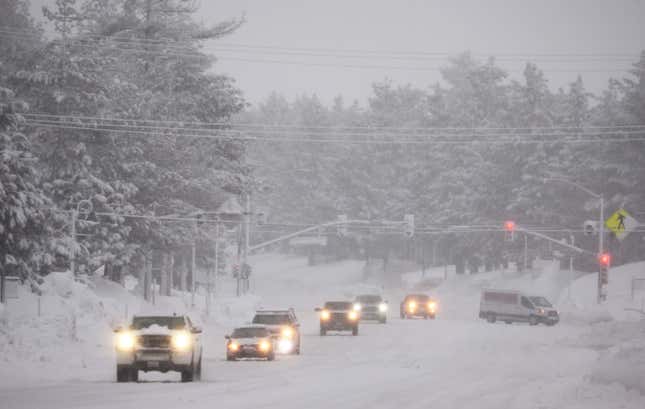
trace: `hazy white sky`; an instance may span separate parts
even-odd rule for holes
[[[515,54],[633,54],[634,61],[641,50],[645,49],[645,0],[201,0],[201,8],[198,18],[207,24],[245,14],[247,22],[237,33],[207,46],[212,49],[230,44],[260,45],[293,48],[347,50],[375,50],[388,52],[459,53],[467,50],[488,55]],[[368,59],[282,55],[241,54],[236,53],[216,53],[220,58],[215,70],[235,76],[250,102],[258,102],[274,89],[290,97],[304,93],[315,93],[328,102],[337,94],[364,102],[370,95],[372,82],[388,78],[395,82],[426,86],[436,82],[441,78],[434,68],[446,65],[444,61],[402,61],[387,57]],[[601,90],[610,76],[623,76],[619,70],[631,65],[623,61],[591,61],[587,58],[581,63],[567,61],[537,62],[545,70],[553,88],[565,86],[580,72],[591,91]],[[525,61],[514,57],[509,61],[498,61],[516,77],[520,74]],[[294,65],[240,61],[231,58],[242,58],[342,66],[328,66]],[[54,0],[32,0],[34,10]],[[408,67],[432,68],[421,71],[399,69]],[[346,65],[362,65],[364,68],[351,68]],[[586,72],[608,69],[614,72]],[[374,67],[397,66],[392,69]]]

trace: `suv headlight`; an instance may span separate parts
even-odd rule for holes
[[[414,311],[416,309],[417,305],[418,304],[414,301],[410,301],[408,304],[408,308],[410,311]]]
[[[386,312],[388,308],[388,305],[384,303],[380,303],[378,307],[379,312]]]
[[[264,340],[259,343],[259,349],[263,352],[267,352],[271,349],[271,345],[268,341]]]
[[[545,310],[542,308],[538,308],[537,311],[538,314],[543,315],[545,314]]]
[[[134,349],[136,342],[136,338],[132,333],[126,332],[122,332],[117,334],[116,344],[116,348],[121,351],[131,351]]]
[[[437,303],[435,301],[432,301],[428,302],[428,308],[431,312],[435,312],[437,307]]]
[[[320,315],[321,320],[325,321],[330,319],[331,315],[329,311],[325,310],[323,310]]]
[[[281,330],[281,336],[282,338],[291,339],[294,335],[294,330],[290,327],[286,326],[288,327],[283,327]]]
[[[353,306],[353,309],[356,311],[361,311],[362,307],[363,306],[359,303],[355,303]]]
[[[358,315],[357,311],[356,311],[353,310],[348,312],[348,316],[349,320],[353,320],[351,321],[357,320],[359,315]]]
[[[188,350],[191,344],[191,339],[190,334],[184,331],[175,332],[172,336],[171,341],[172,349],[181,350]]]

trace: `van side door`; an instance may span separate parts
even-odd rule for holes
[[[531,315],[533,315],[534,311],[534,307],[527,297],[523,296],[522,295],[521,300],[522,319],[528,321]]]

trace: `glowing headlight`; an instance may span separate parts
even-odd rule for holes
[[[429,301],[431,302],[428,302],[428,309],[432,312],[434,312],[435,311],[437,307],[437,303],[433,301]]]
[[[356,311],[361,311],[362,307],[363,306],[359,303],[355,303],[353,306],[353,309]]]
[[[408,304],[408,308],[410,311],[414,311],[416,309],[417,305],[415,301],[410,301]]]
[[[279,342],[278,347],[280,352],[283,353],[288,353],[292,351],[294,345],[292,341],[288,339],[281,339]]]
[[[239,350],[239,344],[237,342],[233,341],[228,344],[228,349],[232,351],[233,352],[235,352]]]
[[[284,338],[290,339],[294,336],[294,332],[292,328],[290,327],[283,327],[281,331],[281,337]]]
[[[117,334],[116,345],[116,349],[123,351],[131,351],[134,347],[136,342],[135,338],[132,334],[127,332]]]
[[[259,343],[259,349],[264,352],[266,352],[270,350],[271,349],[271,345],[268,341],[264,340]]]
[[[378,309],[380,313],[386,312],[388,308],[387,304],[383,303],[381,303],[380,305],[379,303]]]
[[[329,311],[325,310],[324,309],[321,313],[320,318],[325,321],[330,319],[331,316]]]
[[[185,350],[189,348],[191,341],[190,336],[187,332],[181,331],[173,334],[171,340],[171,344],[173,348],[179,350]]]
[[[353,320],[351,321],[357,320],[359,315],[358,315],[357,311],[350,311],[349,310],[348,315],[349,320]]]

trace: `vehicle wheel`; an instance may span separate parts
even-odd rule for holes
[[[301,346],[300,341],[299,339],[297,346],[294,351],[295,356],[296,355],[300,355],[301,351]]]
[[[227,355],[227,361],[236,361],[236,358],[233,356]]]
[[[181,381],[184,382],[192,382],[194,379],[195,371],[193,365],[191,365],[188,369],[181,372]]]
[[[130,381],[133,382],[138,382],[138,369],[134,368],[133,367],[130,371]]]
[[[406,317],[404,313],[402,312],[401,311],[400,316],[401,319],[405,319]]]
[[[538,322],[537,317],[533,316],[530,316],[529,319],[529,325],[534,326],[538,325]]]
[[[130,380],[130,376],[131,370],[128,368],[121,368],[117,367],[116,376],[117,382],[120,383],[129,382]]]
[[[195,379],[199,381],[200,379],[201,381],[202,373],[202,357],[200,356],[197,366],[195,374]]]
[[[511,323],[512,325],[512,321],[505,321],[505,323],[510,325]]]
[[[270,361],[274,361],[275,359],[275,355],[276,354],[272,353],[271,354],[267,356],[267,360]]]
[[[387,321],[387,319],[385,318],[383,318],[379,320],[380,325],[381,324],[385,324]]]
[[[434,315],[433,313],[431,316],[430,314],[430,319],[434,320],[436,317],[435,313]]]
[[[429,318],[428,314],[424,314],[423,318],[426,320]]]
[[[487,321],[490,323],[494,323],[496,322],[496,318],[495,314],[491,313],[490,312],[487,316]]]
[[[553,326],[556,324],[553,322],[547,322],[546,325],[549,326]]]
[[[320,336],[325,336],[326,334],[326,329],[325,329],[321,327],[320,330]]]
[[[358,334],[358,327],[354,327],[352,330],[352,334],[353,336],[357,336]]]

